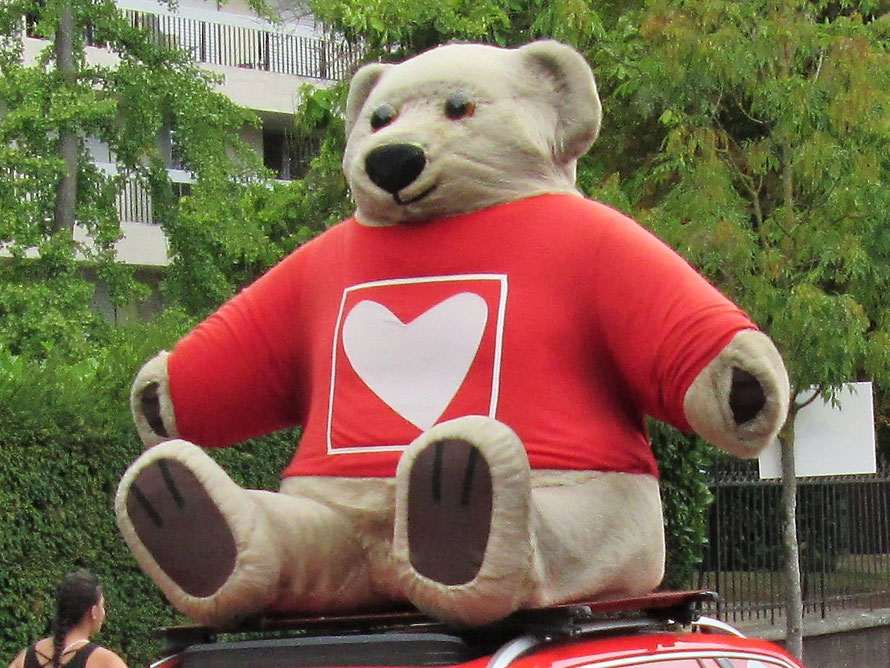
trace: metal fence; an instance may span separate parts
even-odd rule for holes
[[[148,191],[142,183],[133,177],[124,181],[123,185],[116,197],[116,204],[119,220],[123,222],[134,222],[152,224],[156,224],[153,210],[151,197]]]
[[[123,222],[150,224],[156,225],[160,222],[156,217],[150,192],[143,181],[134,176],[129,176],[122,181],[122,185],[116,196],[116,204],[119,220]],[[189,179],[181,176],[175,172],[169,172],[174,198],[179,198],[189,195],[191,191],[191,183]]]
[[[163,14],[156,14],[127,8],[123,13],[132,26],[146,30],[158,44],[183,50],[199,63],[245,68],[323,80],[338,80],[349,76],[361,60],[362,50],[360,46],[340,40],[313,38],[260,28],[251,28]],[[87,26],[83,36],[87,44],[99,47],[105,46],[99,33],[91,26]],[[30,13],[25,18],[25,31],[28,36],[37,37],[33,30],[39,18],[38,13]]]
[[[326,80],[336,80],[348,76],[361,59],[361,48],[343,41],[313,38],[267,30],[216,23],[172,15],[161,15],[126,9],[124,13],[133,26],[147,30],[158,43],[184,50],[197,62],[225,66],[246,68]]]
[[[835,610],[845,609],[868,610],[890,606],[890,466],[881,461],[877,474],[828,478],[804,478],[799,481],[797,503],[798,534],[805,615],[825,617]],[[696,586],[718,590],[722,600],[707,612],[732,622],[746,621],[783,622],[784,601],[780,481],[760,481],[756,462],[721,460],[710,472],[714,502],[709,511],[709,541]]]

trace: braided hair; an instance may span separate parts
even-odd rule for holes
[[[101,588],[96,578],[86,570],[81,569],[66,575],[58,586],[56,593],[56,613],[52,626],[53,651],[52,662],[53,668],[59,668],[65,639],[68,632],[78,624],[89,610],[100,601],[102,593]]]

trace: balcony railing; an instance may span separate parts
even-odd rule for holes
[[[160,43],[185,50],[198,62],[223,66],[248,68],[315,79],[336,80],[348,76],[360,60],[361,50],[357,46],[325,39],[319,39],[261,29],[236,26],[171,15],[159,15],[128,9],[123,12],[132,25],[146,29]]]
[[[116,257],[126,264],[145,266],[166,266],[169,262],[166,238],[156,218],[149,192],[141,181],[131,175],[123,180],[115,202],[123,236],[115,245]],[[35,186],[25,174],[8,169],[0,169],[0,191],[33,206],[30,212],[30,220],[35,221],[44,216],[43,225],[50,226],[52,213],[47,211],[47,207],[52,205],[53,194],[35,192]],[[192,178],[190,173],[171,168],[168,172],[175,196],[180,197],[190,192]],[[94,244],[90,231],[76,222],[73,232],[74,240],[86,248]],[[118,173],[118,167],[111,163],[99,162],[95,165],[109,177]],[[9,257],[13,254],[8,244],[0,243],[0,258]],[[24,249],[24,256],[28,258],[39,257],[39,250],[35,246]],[[78,254],[76,258],[83,259],[84,254]],[[41,197],[45,200],[41,202],[34,201]]]
[[[133,26],[147,30],[159,44],[179,48],[189,53],[196,62],[222,66],[248,68],[315,79],[333,81],[349,76],[361,60],[362,48],[340,41],[308,37],[270,30],[232,25],[173,15],[158,14],[125,8],[123,14]],[[83,36],[89,45],[101,48],[105,45],[89,25]],[[25,22],[27,35],[34,38],[33,27],[38,19],[37,15],[28,15]]]
[[[122,188],[118,192],[116,198],[116,205],[119,221],[129,223],[158,224],[153,207],[151,195],[142,182],[134,177],[130,177],[124,180]],[[171,169],[168,172],[176,198],[190,194],[191,189],[192,176],[183,170]],[[116,171],[116,167],[108,164],[105,169]]]
[[[125,181],[123,187],[117,194],[116,203],[120,222],[136,222],[150,224],[155,223],[151,197],[149,193],[141,183],[132,178]]]

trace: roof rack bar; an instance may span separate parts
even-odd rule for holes
[[[606,620],[587,623],[579,625],[572,634],[572,636],[586,635],[638,629],[657,628],[665,628],[666,622],[659,620],[647,618],[640,618],[638,619],[614,620]]]
[[[579,627],[593,621],[594,616],[640,614],[662,622],[671,621],[687,626],[698,617],[700,604],[717,600],[717,594],[708,590],[661,591],[635,597],[561,604],[545,608],[522,610],[479,631],[497,633],[509,632],[515,636],[544,637],[551,635],[564,636],[576,633]],[[449,626],[410,608],[397,609],[347,615],[303,617],[260,617],[246,620],[234,627],[214,628],[187,625],[158,629],[158,634],[165,639],[171,649],[181,649],[193,644],[215,642],[217,633],[294,632],[310,635],[332,635],[405,629],[449,630]],[[632,618],[619,622],[626,626]]]

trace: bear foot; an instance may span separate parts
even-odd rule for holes
[[[225,519],[197,477],[185,465],[174,459],[162,458],[154,461],[138,473],[127,491],[125,499],[126,510],[137,536],[164,573],[187,594],[198,597],[207,597],[219,590],[234,571],[237,554],[235,539]]]
[[[473,580],[481,569],[489,537],[492,513],[492,479],[488,464],[477,448],[466,440],[454,438],[431,442],[417,455],[410,473],[409,482],[407,523],[408,545],[410,563],[417,573],[434,581],[447,585],[461,585]]]
[[[406,598],[423,612],[450,623],[466,626],[487,624],[515,612],[531,595],[534,580],[531,538],[532,510],[529,462],[522,441],[506,425],[486,416],[465,416],[436,425],[416,439],[401,456],[396,475],[396,501],[392,556],[401,589]]]

